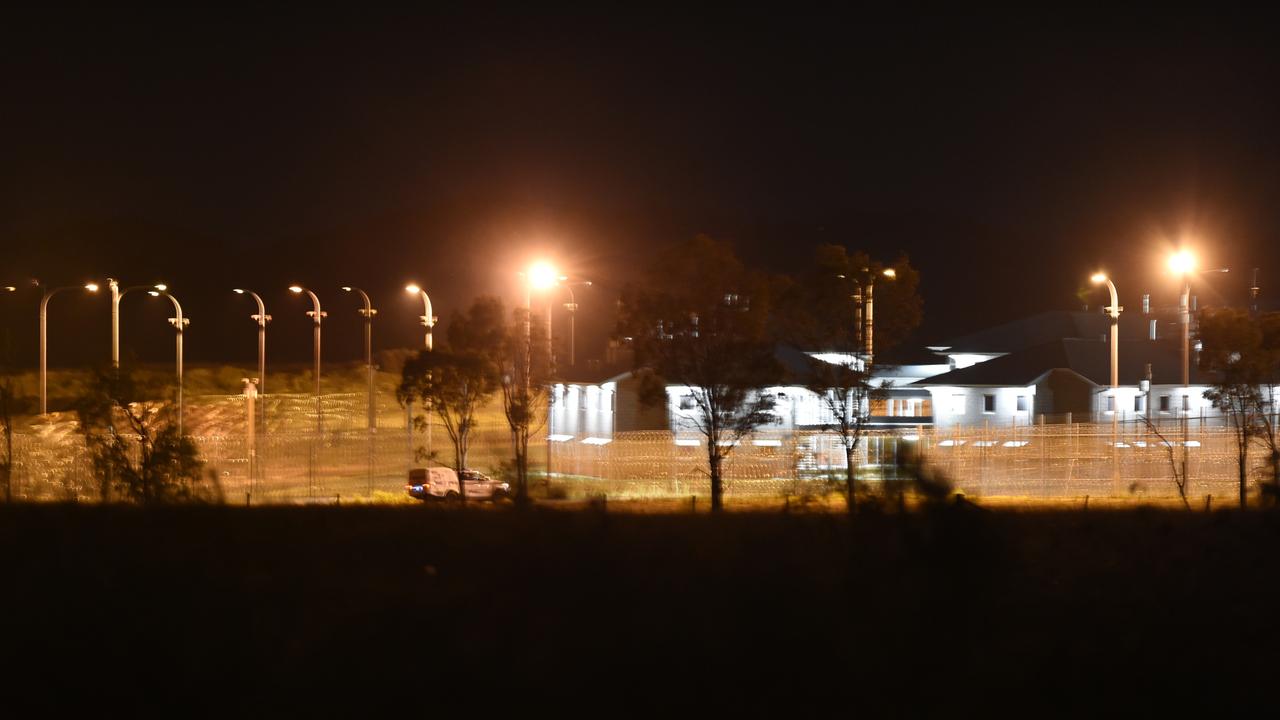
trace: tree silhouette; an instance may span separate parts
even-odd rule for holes
[[[642,284],[627,287],[620,304],[619,333],[632,341],[643,398],[650,404],[667,403],[667,385],[679,386],[690,400],[691,422],[705,441],[713,512],[722,510],[724,460],[747,434],[773,419],[774,398],[763,390],[780,379],[781,373],[767,329],[771,295],[768,279],[745,269],[728,243],[701,235],[658,256]]]
[[[107,368],[94,371],[85,394],[77,408],[80,432],[84,434],[104,502],[118,499],[145,505],[199,501],[222,501],[222,492],[215,479],[206,484],[201,481],[203,466],[196,444],[190,437],[181,435],[171,417],[171,404],[149,396],[129,369]]]

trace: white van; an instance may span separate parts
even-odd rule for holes
[[[442,467],[410,469],[409,474],[409,481],[405,488],[408,495],[421,500],[459,500],[459,485],[458,476],[452,468]],[[509,498],[510,488],[508,483],[497,481],[478,471],[469,469],[462,471],[467,500],[484,500],[499,501]]]

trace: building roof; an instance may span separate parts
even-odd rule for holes
[[[1024,350],[1063,338],[1075,338],[1099,340],[1109,333],[1110,319],[1100,311],[1092,312],[1052,311],[1041,313],[958,337],[930,348],[942,348],[945,354],[971,353],[984,354],[1010,353]],[[1120,317],[1120,338],[1146,338],[1148,333],[1147,322],[1150,318],[1138,312],[1123,312]]]
[[[1031,385],[1048,372],[1055,369],[1071,370],[1099,386],[1110,385],[1110,342],[1075,338],[1060,338],[1032,346],[994,359],[912,383],[916,386],[963,385],[1012,387]],[[1156,385],[1175,385],[1181,383],[1181,344],[1177,341],[1121,340],[1119,350],[1119,380],[1121,385],[1135,386],[1146,377],[1146,365],[1151,364],[1152,383]],[[1212,382],[1212,376],[1199,370],[1193,357],[1191,361],[1190,382],[1200,386]]]

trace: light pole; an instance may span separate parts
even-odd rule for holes
[[[412,283],[405,287],[406,292],[412,295],[419,295],[423,301],[424,313],[420,318],[421,324],[425,328],[424,345],[427,352],[433,352],[433,329],[437,319],[433,314],[432,303],[427,293],[416,284]],[[427,399],[428,406],[424,408],[426,453],[429,461],[432,443],[432,422],[430,401]],[[412,447],[412,436],[413,426],[411,405],[412,399],[406,405],[407,416],[406,421],[410,447]]]
[[[853,278],[853,283],[859,289],[859,294],[853,296],[857,302],[855,323],[862,340],[864,355],[864,367],[869,367],[873,360],[874,338],[874,286],[877,275],[881,275],[890,280],[896,279],[896,270],[892,268],[886,268],[876,273],[867,268],[861,268],[865,278],[864,282]],[[849,279],[844,275],[836,275],[841,279]]]
[[[313,365],[314,385],[317,419],[317,438],[322,432],[321,407],[321,331],[322,319],[327,315],[322,311],[320,302],[315,293],[300,286],[294,285],[288,288],[291,293],[298,294],[306,293],[311,299],[314,309],[305,314],[313,319]]]
[[[570,357],[570,367],[576,367],[576,312],[578,308],[573,289],[574,286],[592,286],[592,281],[578,281],[580,282],[566,283],[563,285],[569,293],[570,301],[563,306],[569,311],[570,317],[570,341],[569,345]]]
[[[1119,304],[1117,290],[1111,279],[1105,273],[1099,272],[1091,276],[1091,281],[1095,284],[1105,283],[1110,292],[1111,305],[1105,309],[1110,320],[1110,382],[1113,394],[1118,387],[1118,319],[1123,309]]]
[[[871,366],[873,360],[873,333],[874,329],[873,300],[873,291],[876,278],[876,274],[870,273],[865,286],[866,301],[865,328],[866,348],[866,363]],[[896,279],[896,271],[892,268],[885,268],[879,273],[890,280]]]
[[[373,318],[377,311],[372,307],[370,298],[366,292],[359,288],[348,286],[341,286],[342,290],[347,293],[354,292],[359,293],[363,302],[363,307],[359,311],[364,319],[364,340],[368,387],[367,430],[368,460],[368,481],[370,497],[373,492],[374,458],[373,437],[376,426],[375,388],[374,367],[372,361],[371,341],[372,325]]]
[[[1182,369],[1182,386],[1189,387],[1190,345],[1189,341],[1191,316],[1190,301],[1190,283],[1191,275],[1196,273],[1196,258],[1188,250],[1182,249],[1170,256],[1168,260],[1168,266],[1171,271],[1183,279],[1183,288],[1180,298],[1179,307],[1182,341],[1181,359]],[[1199,274],[1218,273],[1230,272],[1228,268],[1216,268],[1199,272]]]
[[[531,315],[531,295],[533,290],[546,291],[550,289],[566,278],[558,273],[550,263],[543,261],[539,261],[530,266],[526,274],[524,306],[526,311],[526,317],[524,321],[524,332],[527,342],[531,341],[530,319]],[[548,369],[548,377],[550,377],[552,368],[552,304],[548,296],[546,324],[546,346]]]
[[[52,297],[63,290],[76,289],[75,285],[50,289],[45,288],[42,294],[39,311],[40,359],[39,381],[40,387],[40,409],[41,415],[47,415],[47,306]],[[96,293],[100,287],[94,283],[89,283],[81,287],[92,293]]]
[[[258,402],[259,424],[261,430],[265,433],[265,350],[267,325],[272,319],[270,315],[266,314],[264,302],[256,292],[237,288],[232,292],[242,295],[248,294],[255,302],[258,309],[257,313],[250,316],[258,326],[258,380],[256,392]]]
[[[183,436],[184,403],[183,386],[183,341],[184,329],[189,323],[189,319],[185,318],[179,301],[169,293],[165,285],[157,285],[155,290],[151,290],[147,293],[153,297],[163,296],[170,300],[175,310],[175,317],[169,319],[169,323],[176,329],[176,367],[178,391],[178,429],[179,437]]]

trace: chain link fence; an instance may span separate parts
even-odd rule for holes
[[[855,457],[859,478],[871,486],[906,478],[903,464],[914,459],[952,482],[957,490],[976,497],[1023,499],[1032,502],[1091,497],[1139,501],[1177,498],[1172,471],[1186,469],[1189,497],[1234,498],[1237,491],[1237,454],[1233,432],[1219,421],[1172,422],[1154,431],[1141,422],[1058,424],[994,428],[919,429],[869,434],[860,444]],[[356,393],[329,396],[279,395],[267,398],[265,426],[249,436],[248,406],[241,396],[196,398],[189,406],[187,422],[211,477],[215,478],[228,502],[401,501],[408,469],[426,464],[420,453],[429,443],[438,464],[453,465],[452,445],[438,421],[428,428],[412,428],[411,411],[383,398],[377,405],[377,428],[367,428],[367,395]],[[662,432],[633,432],[601,437],[585,435],[540,435],[530,449],[531,475],[561,497],[682,498],[709,496],[706,438]],[[723,467],[726,496],[768,498],[827,493],[842,487],[846,457],[838,437],[828,433],[758,433],[733,447]],[[12,492],[16,498],[45,501],[93,501],[100,495],[89,455],[71,417],[53,417],[15,435]],[[510,468],[510,435],[500,413],[486,412],[473,432],[468,466],[500,477]],[[1255,442],[1248,467],[1250,489],[1268,475],[1266,448]]]

